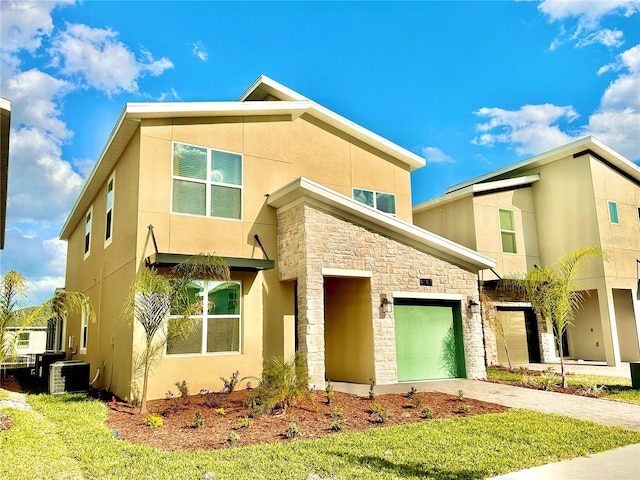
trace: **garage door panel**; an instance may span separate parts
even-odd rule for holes
[[[457,377],[457,357],[454,327],[453,309],[449,306],[396,305],[395,310],[396,338],[396,346],[398,370],[398,381],[405,381]]]

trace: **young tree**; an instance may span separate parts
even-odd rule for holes
[[[192,281],[206,279],[230,281],[229,268],[221,258],[214,255],[201,254],[192,257],[186,262],[177,266],[165,275],[152,268],[142,268],[132,283],[124,306],[122,315],[126,320],[142,327],[144,339],[143,347],[134,360],[132,372],[134,380],[142,375],[142,390],[140,400],[140,414],[146,413],[146,401],[149,376],[165,347],[184,338],[193,330],[194,324],[192,316],[203,304],[194,303],[188,294],[188,287]],[[171,322],[167,322],[169,315],[173,315]]]
[[[94,316],[92,307],[88,297],[81,293],[62,290],[38,306],[23,308],[22,304],[27,298],[28,286],[25,277],[16,271],[10,270],[4,276],[0,277],[0,365],[6,360],[15,356],[16,352],[16,344],[15,340],[24,329],[41,320],[47,320],[61,315],[66,312],[84,312],[90,318]],[[9,332],[9,327],[13,328]]]
[[[575,314],[583,302],[585,293],[576,284],[576,278],[588,258],[603,256],[600,247],[590,246],[576,249],[559,258],[552,266],[535,267],[527,272],[525,276],[521,278],[504,279],[503,283],[508,288],[512,288],[523,293],[526,298],[530,301],[535,311],[551,322],[553,326],[560,359],[562,383],[563,389],[567,385],[564,367],[562,337],[568,327],[573,325]]]

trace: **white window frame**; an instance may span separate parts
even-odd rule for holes
[[[517,233],[515,227],[515,214],[513,209],[503,208],[498,208],[498,219],[500,230],[501,249],[501,253],[506,254],[517,254],[518,250],[517,245]],[[502,227],[501,216],[501,211],[510,212],[511,214],[514,229],[512,230],[506,229]],[[513,235],[513,240],[514,252],[506,251],[505,250],[503,239],[503,233]]]
[[[169,353],[167,350],[167,345],[165,345],[164,356],[170,358],[174,358],[192,356],[215,356],[241,354],[243,346],[243,321],[242,317],[243,305],[243,285],[241,280],[231,280],[227,283],[234,283],[239,285],[238,314],[231,314],[209,315],[207,311],[207,302],[202,302],[203,306],[202,313],[190,316],[193,320],[200,320],[202,323],[202,340],[200,352],[188,353]],[[208,324],[207,320],[213,318],[238,318],[238,349],[233,351],[217,352],[207,352],[207,342]],[[213,280],[199,280],[204,282],[204,292],[210,291],[207,287],[210,282],[221,282]],[[172,318],[178,318],[175,316],[169,316],[169,320]]]
[[[85,226],[83,247],[84,253],[84,259],[88,258],[91,251],[91,247],[93,220],[93,206],[92,204],[85,215]]]
[[[244,208],[244,155],[238,152],[208,147],[182,142],[174,142],[172,144],[171,159],[172,173],[171,206],[171,213],[177,215],[181,215],[210,218],[233,221],[242,221]],[[207,150],[207,176],[206,180],[180,176],[174,174],[174,157],[176,144],[186,145]],[[204,184],[206,186],[205,197],[205,214],[201,215],[174,211],[173,184],[174,180],[179,180],[194,183]],[[212,153],[214,151],[236,155],[240,155],[241,168],[240,181],[239,185],[213,181],[211,178],[211,171]],[[211,186],[217,186],[237,189],[240,190],[240,207],[239,218],[219,217],[211,214]]]
[[[80,341],[79,348],[81,354],[86,354],[87,350],[88,339],[89,317],[88,312],[86,308],[82,308],[81,314],[80,335]]]
[[[29,350],[31,345],[31,332],[29,331],[20,331],[16,332],[16,349],[19,350]],[[21,343],[25,341],[20,339],[21,334],[22,335],[26,335],[26,346],[20,346]]]
[[[107,183],[106,203],[105,212],[105,239],[104,246],[105,248],[112,243],[113,235],[113,227],[114,223],[113,218],[114,212],[115,190],[115,171],[110,177]],[[111,203],[109,200],[109,196],[111,192]]]
[[[397,197],[395,193],[386,192],[374,190],[364,188],[360,188],[352,187],[352,198],[359,203],[366,205],[373,208],[382,213],[395,217],[397,214],[397,205],[396,201]],[[392,213],[384,211],[378,208],[377,203],[377,194],[383,194],[392,196],[394,200],[394,212]],[[367,203],[361,202],[357,199],[355,193],[356,191],[369,192],[372,194],[373,201],[373,205],[368,205]]]
[[[617,202],[613,201],[608,201],[607,204],[608,210],[608,214],[609,222],[613,225],[619,225],[619,214],[617,206]],[[614,222],[614,220],[612,217],[612,206],[616,214],[615,215],[616,218]]]

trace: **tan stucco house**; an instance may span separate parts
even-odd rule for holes
[[[68,243],[66,289],[88,293],[96,310],[96,321],[69,315],[66,327],[68,358],[89,361],[92,378],[99,373],[95,386],[106,388],[125,398],[131,396],[132,360],[137,350],[134,333],[120,313],[131,282],[140,268],[166,268],[200,252],[213,253],[225,258],[231,269],[230,284],[203,280],[193,286],[216,307],[197,316],[197,328],[187,340],[165,351],[151,378],[149,398],[159,398],[178,381],[186,380],[191,391],[221,388],[220,378],[238,370],[241,376],[260,375],[263,361],[274,355],[289,357],[296,351],[305,352],[313,387],[322,388],[326,380],[366,383],[371,376],[380,384],[414,379],[485,376],[481,318],[476,307],[478,272],[495,266],[493,259],[413,225],[409,172],[425,164],[422,158],[262,75],[236,102],[127,103],[60,234]]]
[[[498,260],[496,268],[482,271],[480,277],[483,288],[495,302],[507,331],[507,342],[513,362],[520,363],[531,361],[551,361],[557,358],[551,325],[533,314],[529,305],[495,290],[496,279],[505,275],[523,273],[537,265],[550,265],[559,257],[577,248],[592,245],[602,247],[604,258],[590,260],[579,280],[579,286],[589,293],[573,327],[569,329],[564,343],[570,358],[605,362],[609,365],[619,365],[621,361],[640,361],[639,339],[640,315],[638,268],[640,264],[640,168],[593,137],[587,137],[556,149],[449,188],[444,195],[415,206],[413,210],[415,224]],[[507,363],[501,343],[490,329],[486,329],[487,363]]]

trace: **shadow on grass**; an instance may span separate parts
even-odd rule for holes
[[[486,470],[477,470],[457,469],[453,470],[439,467],[436,464],[431,466],[416,462],[410,463],[397,463],[389,459],[373,456],[360,456],[341,453],[341,457],[355,464],[365,466],[377,472],[385,472],[400,477],[409,477],[414,476],[442,480],[474,480],[487,478],[493,473]]]

